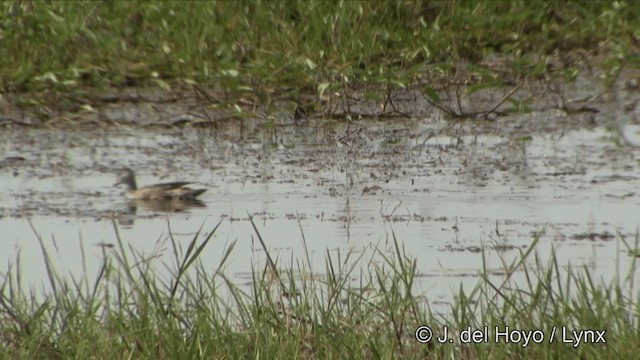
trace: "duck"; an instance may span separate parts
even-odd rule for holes
[[[135,172],[129,168],[123,168],[118,173],[118,182],[113,186],[123,185],[127,188],[124,194],[126,198],[134,200],[194,200],[200,195],[206,191],[206,189],[192,189],[185,186],[194,183],[182,181],[172,182],[150,185],[138,188],[135,177]]]

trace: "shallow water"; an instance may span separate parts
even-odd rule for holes
[[[504,263],[510,263],[539,235],[538,254],[547,260],[553,247],[561,264],[585,265],[597,276],[609,278],[631,261],[620,237],[633,244],[640,219],[640,201],[637,193],[640,150],[633,146],[618,146],[610,131],[602,127],[531,133],[525,137],[510,131],[497,131],[495,125],[456,126],[437,118],[383,122],[365,121],[347,124],[319,122],[298,126],[255,127],[245,133],[232,125],[223,131],[204,128],[143,129],[132,127],[76,130],[64,129],[6,129],[0,136],[0,185],[0,252],[10,265],[20,253],[23,279],[32,284],[46,283],[46,273],[36,231],[62,272],[95,274],[106,244],[116,244],[115,222],[123,239],[138,252],[170,261],[169,226],[176,239],[186,245],[202,225],[207,233],[221,220],[221,226],[202,256],[216,270],[226,245],[237,239],[236,248],[226,270],[242,283],[249,282],[251,269],[263,269],[265,257],[247,217],[251,213],[272,255],[286,268],[291,259],[304,259],[303,232],[314,272],[324,273],[326,253],[369,252],[375,246],[392,252],[394,234],[409,255],[417,258],[419,278],[418,290],[434,302],[448,303],[461,282],[469,286],[477,283],[482,265],[481,248],[485,248],[489,273],[500,280]],[[209,190],[201,198],[205,206],[168,213],[139,204],[135,211],[114,186],[116,169],[125,166],[137,169],[139,184],[188,179]],[[628,124],[624,135],[633,140],[640,128]],[[81,247],[85,247],[87,262],[83,264]]]

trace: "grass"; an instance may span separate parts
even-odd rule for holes
[[[612,282],[591,278],[588,268],[562,268],[555,258],[543,264],[536,255],[537,240],[511,264],[504,264],[504,279],[500,284],[490,280],[486,268],[474,289],[457,291],[447,317],[432,311],[428,300],[415,292],[415,283],[420,280],[416,270],[416,259],[408,256],[394,237],[395,252],[376,250],[372,256],[346,254],[326,255],[324,274],[311,274],[308,256],[298,259],[295,266],[283,269],[271,257],[252,219],[252,225],[267,257],[266,268],[252,270],[253,280],[250,286],[237,285],[223,270],[233,253],[235,243],[229,244],[216,271],[199,257],[208,243],[215,240],[216,226],[207,234],[200,229],[184,250],[170,237],[173,250],[172,264],[162,263],[163,271],[155,271],[158,260],[151,260],[126,247],[114,223],[117,242],[113,249],[105,248],[100,270],[95,279],[63,276],[56,272],[44,244],[42,248],[51,289],[40,292],[24,289],[18,264],[4,273],[0,295],[0,357],[16,359],[111,358],[348,358],[485,359],[634,358],[640,349],[638,293],[635,287],[635,263]],[[466,329],[482,329],[487,325],[491,340],[495,329],[533,331],[544,339],[540,344],[524,336],[518,341],[517,333],[511,335],[511,342],[465,344],[458,340]],[[416,329],[427,324],[436,336],[442,336],[445,325],[452,343],[419,343],[415,337]],[[592,330],[581,337],[582,344],[563,343],[562,339],[579,339],[575,333],[562,334],[563,327],[569,330]],[[516,281],[511,278],[516,272],[524,275],[525,281]],[[604,331],[605,344],[598,341],[597,331]],[[555,326],[555,341],[548,341]]]
[[[240,285],[223,270],[235,251],[231,242],[215,272],[199,257],[215,236],[217,227],[205,234],[201,229],[184,250],[174,239],[171,263],[149,258],[126,246],[115,226],[116,247],[105,248],[97,277],[61,275],[56,269],[42,240],[42,251],[49,281],[46,291],[27,287],[19,262],[0,275],[0,358],[22,359],[93,358],[375,358],[480,359],[635,358],[640,350],[640,325],[635,264],[612,281],[591,278],[588,268],[563,267],[553,256],[544,264],[536,255],[537,238],[516,262],[504,265],[504,281],[496,284],[485,266],[475,288],[458,290],[446,317],[433,310],[426,295],[416,293],[418,259],[408,256],[394,238],[395,253],[378,250],[370,257],[354,253],[326,254],[324,273],[312,274],[309,257],[298,258],[295,266],[283,267],[271,258],[257,228],[253,226],[268,259],[266,268],[252,269],[251,286]],[[232,106],[245,103],[267,106],[282,99],[303,103],[305,95],[317,103],[329,96],[344,98],[354,95],[381,101],[390,90],[417,87],[436,104],[439,88],[468,83],[467,93],[508,84],[508,79],[559,77],[571,80],[585,63],[602,67],[605,81],[613,77],[624,63],[640,64],[637,52],[640,35],[640,9],[631,1],[470,2],[447,0],[438,2],[273,1],[203,2],[40,2],[18,1],[0,3],[0,92],[22,95],[19,107],[40,106],[53,103],[48,96],[68,102],[91,103],[84,95],[106,87],[155,87],[174,90],[185,84],[214,90],[216,103]],[[542,344],[501,343],[464,344],[459,341],[422,344],[415,339],[416,328],[428,324],[439,337],[446,327],[452,340],[469,328],[540,330],[545,340]],[[577,347],[562,342],[562,329],[605,331],[606,343],[584,343]],[[638,254],[638,238],[634,247],[628,244],[628,257]],[[490,65],[495,56],[500,66]],[[525,281],[513,280],[522,273]],[[555,341],[548,341],[556,328]]]
[[[388,90],[419,84],[430,98],[436,88],[459,83],[476,84],[476,90],[489,86],[503,86],[509,77],[543,78],[547,76],[574,77],[578,67],[596,56],[607,77],[612,77],[624,62],[638,63],[637,47],[640,40],[640,10],[630,1],[554,1],[540,2],[518,1],[495,1],[473,2],[447,0],[438,2],[416,1],[395,2],[317,1],[117,2],[17,1],[0,3],[0,48],[4,49],[0,62],[0,91],[40,94],[23,103],[43,101],[43,91],[76,95],[92,88],[111,86],[153,86],[168,89],[180,84],[196,84],[217,90],[219,102],[235,104],[250,101],[267,106],[282,98],[304,103],[303,94],[321,98],[328,94],[344,97],[355,94],[380,100]],[[505,63],[497,67],[482,63],[488,56],[497,54]]]

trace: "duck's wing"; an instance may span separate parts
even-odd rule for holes
[[[175,198],[172,192],[179,191],[186,185],[191,183],[189,182],[172,182],[170,183],[165,183],[146,186],[136,190],[129,192],[127,196],[132,199],[141,199],[145,200],[152,199],[166,199]]]
[[[143,187],[138,190],[146,190],[153,191],[164,192],[179,188],[189,184],[192,184],[192,182],[169,182],[167,183],[163,183],[151,185]]]
[[[180,187],[167,191],[167,193],[171,198],[178,199],[194,199],[206,191],[206,189],[193,189],[186,187]]]

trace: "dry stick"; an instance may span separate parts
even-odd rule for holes
[[[386,112],[386,108],[389,98],[390,100],[390,91],[391,91],[389,87],[387,85],[387,89],[386,94],[382,108],[384,113],[385,110]]]
[[[557,108],[569,114],[579,113],[583,112],[592,113],[599,113],[600,111],[599,109],[586,105],[580,106],[572,110],[568,105],[569,102],[565,98],[563,93],[559,92],[558,94],[561,102],[560,106]],[[601,96],[609,90],[605,89],[594,98],[587,102],[592,103],[598,99]]]
[[[409,115],[398,110],[395,105],[391,96],[391,91],[390,89],[387,93],[388,101],[392,108],[394,112],[404,117],[409,118],[411,117]],[[385,102],[386,104],[386,101]]]
[[[344,78],[343,76],[342,83],[342,87],[346,104],[347,110],[347,114],[351,114],[351,108],[350,104],[349,97],[347,94],[346,83]]]
[[[456,87],[456,100],[458,108],[458,116],[463,117],[464,115],[464,113],[462,109],[461,102],[460,87]]]
[[[362,130],[362,128],[357,128],[357,129],[350,131],[349,131],[343,136],[337,139],[339,142],[343,144],[348,146],[348,145],[344,140],[352,135],[352,134],[361,132]]]
[[[193,88],[196,96],[197,98],[199,94],[205,98],[210,104],[213,103],[220,103],[220,101],[211,97],[208,92],[203,89],[199,86],[194,84]],[[206,109],[205,107],[202,111],[204,115],[205,116],[201,116],[194,113],[188,113],[194,116],[202,118],[207,120],[211,123],[215,125],[217,128],[217,123],[214,118],[210,116]]]
[[[442,105],[440,103],[432,101],[432,100],[426,97],[425,98],[431,105],[444,112],[451,116],[459,118],[469,117],[477,115],[485,115],[493,112],[507,100],[517,91],[524,85],[524,81],[515,87],[488,111],[473,112],[469,113],[464,113],[461,107],[461,100],[460,95],[459,88],[457,88],[456,93],[457,103],[459,111],[460,112],[456,112],[452,109]]]
[[[451,116],[453,116],[459,118],[463,117],[463,115],[458,114],[451,109],[443,105],[438,102],[433,101],[427,97],[423,96],[428,103],[445,113]]]
[[[496,104],[493,108],[486,112],[480,112],[473,115],[482,114],[486,115],[493,112],[500,106],[517,91],[524,85],[524,81],[522,81],[519,85],[514,88],[500,101]]]
[[[199,94],[204,96],[209,102],[220,102],[217,100],[212,99],[208,92],[203,89],[198,85],[193,85],[194,93],[196,93],[196,97]]]
[[[331,113],[330,116],[334,118],[370,118],[391,117],[399,115],[407,118],[411,118],[410,115],[399,110],[395,105],[390,94],[391,90],[389,87],[385,96],[385,100],[382,107],[384,111],[376,113],[366,113],[352,112],[350,108],[349,97],[345,94],[345,98],[347,102],[347,110],[341,113]],[[391,105],[392,111],[386,111],[387,104]]]

